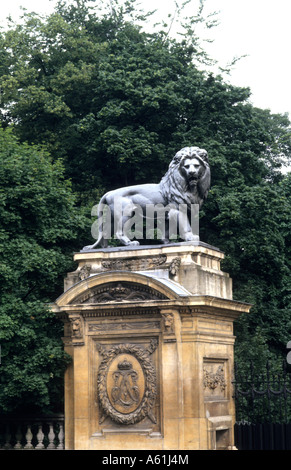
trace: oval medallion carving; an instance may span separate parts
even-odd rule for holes
[[[98,372],[97,388],[99,401],[103,414],[100,423],[108,416],[114,421],[120,424],[134,424],[147,417],[156,423],[156,419],[152,411],[154,406],[157,393],[156,375],[154,366],[151,360],[150,356],[155,350],[158,344],[157,340],[152,340],[147,348],[142,347],[134,344],[121,344],[107,348],[98,343],[97,348],[103,358],[100,364]]]

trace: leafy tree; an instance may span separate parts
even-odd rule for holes
[[[163,25],[154,33],[147,33],[144,27],[147,16],[137,10],[135,1],[95,3],[92,9],[87,0],[79,0],[68,3],[60,1],[54,13],[46,18],[30,13],[24,15],[22,24],[13,24],[0,36],[1,50],[0,70],[2,97],[2,125],[9,128],[13,124],[13,131],[22,142],[37,143],[48,149],[54,160],[63,157],[66,178],[70,178],[81,212],[96,203],[103,191],[127,184],[159,181],[176,151],[186,145],[197,145],[208,149],[212,175],[212,186],[207,202],[201,212],[200,239],[226,252],[224,268],[234,278],[234,298],[253,303],[252,313],[240,319],[236,326],[238,362],[249,351],[249,358],[264,351],[263,357],[284,353],[291,323],[289,283],[290,272],[290,177],[281,174],[282,161],[290,159],[290,121],[286,115],[275,115],[255,107],[249,102],[251,90],[233,86],[220,77],[205,71],[201,62],[208,62],[195,29],[197,25],[213,26],[216,19],[203,17],[203,0],[197,14],[185,21],[181,39],[173,39],[169,33],[172,25]],[[51,256],[42,250],[41,274],[47,281],[56,271],[52,265],[58,253],[62,260],[62,250]],[[47,282],[44,290],[34,278],[36,286],[31,294],[38,298],[54,299],[54,293],[48,286],[57,284]],[[69,224],[69,231],[64,233],[63,218],[60,226],[52,233],[70,241],[70,233],[79,222]],[[35,230],[33,219],[28,216],[26,230]],[[30,239],[37,240],[38,232],[34,231]],[[260,348],[255,347],[254,337],[258,338]],[[56,220],[53,211],[50,220]]]
[[[290,297],[288,293],[288,278],[290,281],[290,231],[291,214],[290,199],[287,195],[287,183],[290,178],[286,176],[282,182],[276,186],[267,183],[250,187],[244,187],[218,198],[219,212],[214,220],[220,230],[220,247],[227,254],[224,266],[225,270],[231,272],[234,282],[234,292],[237,299],[250,302],[253,306],[250,314],[241,318],[237,325],[236,333],[240,341],[246,340],[245,347],[249,344],[248,350],[250,354],[254,354],[250,347],[250,341],[255,331],[259,328],[260,334],[264,336],[266,344],[270,350],[284,355],[287,342],[289,341],[291,324]],[[245,357],[237,357],[241,361],[246,361]],[[248,340],[246,333],[250,333]]]
[[[61,284],[64,274],[72,268],[71,253],[84,224],[83,217],[76,212],[73,195],[69,184],[64,178],[64,171],[60,161],[52,163],[47,152],[38,147],[19,143],[11,129],[0,129],[0,250],[1,254],[0,269],[0,335],[1,353],[0,388],[0,412],[32,410],[52,411],[61,409],[62,395],[62,378],[68,359],[63,350],[61,339],[61,326],[47,305],[62,292]]]
[[[15,123],[15,130],[22,141],[44,143],[52,154],[64,157],[66,173],[72,180],[74,189],[79,192],[81,200],[88,200],[88,192],[97,197],[96,188],[103,190],[121,185],[159,180],[173,155],[181,146],[195,143],[207,147],[212,157],[213,170],[222,179],[229,178],[229,163],[236,174],[258,179],[266,174],[266,159],[273,165],[272,155],[282,151],[282,135],[288,124],[283,117],[274,119],[271,115],[254,109],[247,101],[251,90],[227,85],[222,78],[207,74],[197,67],[197,60],[206,59],[194,28],[203,21],[203,1],[197,15],[189,18],[185,25],[181,41],[173,39],[162,29],[153,34],[146,33],[139,24],[145,22],[146,16],[136,14],[136,1],[128,1],[121,5],[116,1],[110,2],[111,10],[100,13],[97,8],[104,8],[103,2],[91,9],[87,0],[69,3],[60,2],[54,14],[44,19],[33,13],[24,14],[24,24],[13,25],[1,38],[3,55],[2,76],[2,104],[4,124]],[[214,21],[204,19],[206,25],[212,28]],[[264,152],[268,144],[271,155]],[[221,159],[227,160],[221,169]],[[263,154],[265,162],[259,162]]]
[[[198,38],[194,35],[192,42],[184,40],[180,43],[171,39],[162,31],[157,34],[148,34],[130,20],[135,17],[135,2],[125,2],[125,8],[112,1],[113,11],[100,15],[89,8],[86,1],[69,4],[59,2],[55,13],[45,19],[31,13],[24,15],[24,25],[13,25],[2,38],[2,49],[7,55],[2,75],[4,123],[17,122],[15,129],[21,140],[45,143],[52,155],[56,154],[64,156],[67,174],[72,180],[75,189],[82,193],[93,188],[159,179],[179,142],[171,137],[186,118],[184,110],[191,105],[183,89],[186,80],[188,67],[196,56]],[[203,81],[203,73],[193,68],[193,77],[197,89]],[[138,16],[141,22],[146,16]]]

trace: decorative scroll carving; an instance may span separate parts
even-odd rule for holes
[[[102,332],[105,331],[120,330],[125,331],[123,330],[128,330],[151,329],[159,329],[161,323],[157,322],[132,322],[126,323],[122,322],[111,322],[109,323],[105,323],[93,324],[89,325],[89,332],[92,331]]]
[[[84,280],[90,276],[91,270],[91,265],[85,265],[80,269],[79,274],[79,278],[80,280]]]
[[[224,373],[224,369],[223,365],[220,365],[217,370],[216,372],[210,372],[205,369],[204,370],[204,388],[209,388],[210,390],[214,390],[219,387],[221,391],[224,391],[226,387],[226,383]]]
[[[127,258],[129,259],[111,260],[106,260],[102,261],[102,265],[105,269],[116,270],[132,270],[149,269],[153,267],[159,266],[165,263],[167,259],[166,255],[161,255],[159,256],[150,258],[142,259],[133,259]]]
[[[96,347],[103,358],[99,367],[97,383],[97,388],[98,396],[103,415],[100,420],[101,424],[107,416],[119,424],[134,424],[139,422],[146,417],[150,418],[153,423],[157,423],[153,411],[157,392],[156,375],[154,366],[149,356],[156,350],[158,344],[157,340],[152,340],[147,348],[134,344],[122,344],[116,345],[108,349],[99,343]]]
[[[82,303],[86,304],[91,303],[110,303],[135,301],[154,300],[161,300],[166,299],[166,296],[148,287],[139,284],[119,282],[120,283],[111,283],[105,284],[100,287],[90,290],[81,295],[76,299],[75,298],[74,303]]]
[[[179,257],[175,257],[177,258],[174,258],[169,267],[169,271],[170,275],[175,276],[177,275],[181,264],[181,258]]]
[[[138,259],[134,258],[130,258],[111,260],[105,260],[101,263],[103,268],[110,270],[125,270],[134,271],[144,269],[149,269],[160,266],[166,263],[167,259],[167,255],[159,255],[159,256],[144,258],[145,259],[140,258]]]

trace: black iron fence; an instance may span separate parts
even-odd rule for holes
[[[291,450],[291,424],[258,423],[254,424],[244,423],[240,422],[235,424],[234,433],[235,431],[235,445],[240,450]]]
[[[236,410],[236,415],[235,436],[237,448],[243,450],[291,450],[291,376],[290,367],[284,362],[282,368],[269,362],[263,367],[256,367],[252,363],[248,366],[236,367],[235,372],[234,383]]]

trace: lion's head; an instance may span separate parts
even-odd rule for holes
[[[199,204],[200,208],[207,197],[210,186],[210,170],[207,151],[198,147],[186,147],[177,152],[170,164],[167,172],[161,180],[160,185],[163,196],[167,203],[182,204],[187,204],[188,206],[192,204]]]

